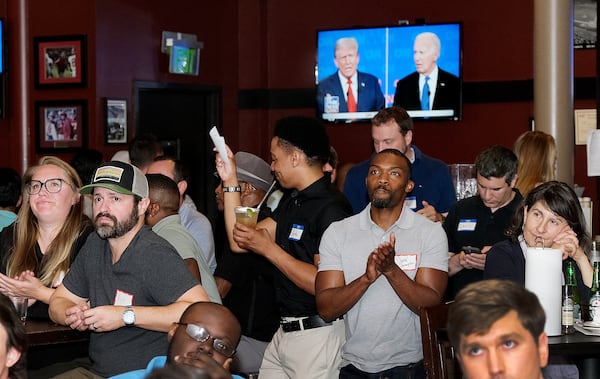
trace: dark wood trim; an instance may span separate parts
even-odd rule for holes
[[[310,108],[315,106],[316,88],[295,88],[293,89],[252,89],[240,90],[238,94],[239,109],[287,109]],[[478,82],[463,82],[463,103],[468,104],[503,102],[520,102],[533,101],[533,80],[520,80],[516,81]],[[574,99],[596,99],[596,78],[574,78]]]

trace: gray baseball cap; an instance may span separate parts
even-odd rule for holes
[[[118,193],[130,195],[136,195],[144,198],[148,197],[148,182],[141,170],[131,164],[118,161],[112,161],[101,164],[94,172],[91,183],[82,187],[79,192],[83,194],[90,194],[96,186],[109,189]]]

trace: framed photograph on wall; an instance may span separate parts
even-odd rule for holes
[[[86,147],[87,135],[87,102],[84,100],[60,100],[56,101],[40,101],[35,103],[36,146],[38,152],[57,152],[57,150],[66,150]]]
[[[573,32],[574,44],[574,49],[588,49],[596,47],[597,35],[597,0],[574,0],[574,21],[574,28]]]
[[[36,88],[46,88],[85,87],[87,83],[86,76],[86,35],[72,35],[70,36],[34,37],[34,75]]]
[[[127,111],[127,99],[110,99],[104,99],[105,117],[105,142],[108,144],[123,144],[127,143],[128,132]]]

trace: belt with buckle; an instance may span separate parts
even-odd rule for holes
[[[282,329],[285,333],[317,328],[319,327],[332,325],[332,323],[324,321],[321,317],[317,315],[313,315],[302,319],[290,321],[285,321],[281,320],[280,323]],[[335,319],[337,320],[342,319],[341,318]]]

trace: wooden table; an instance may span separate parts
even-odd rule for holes
[[[59,325],[49,320],[33,319],[27,319],[25,325],[28,341],[28,346],[37,346],[63,344],[87,341],[89,340],[90,331],[81,332],[65,326]]]

